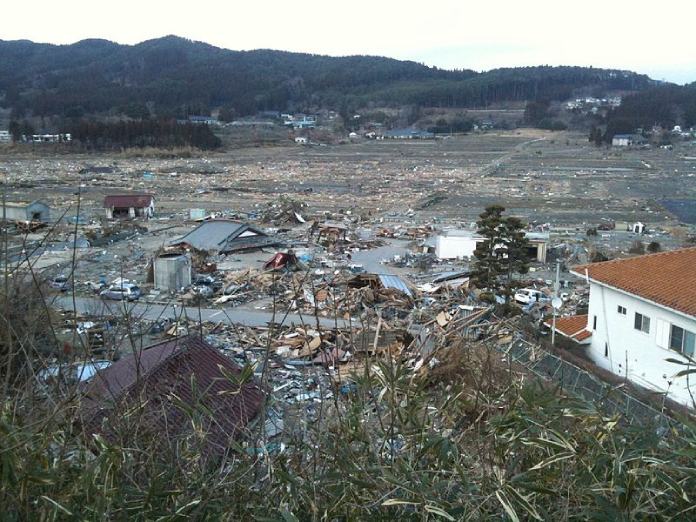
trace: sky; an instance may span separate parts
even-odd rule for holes
[[[369,54],[411,60],[443,68],[485,70],[494,68],[533,65],[572,65],[633,70],[661,80],[683,83],[696,82],[696,40],[692,25],[696,17],[696,0],[665,0],[649,4],[633,0],[587,0],[570,2],[566,0],[433,0],[429,1],[397,0],[302,0],[294,2],[286,0],[245,1],[225,0],[118,0],[110,2],[95,0],[35,0],[31,2],[5,2],[0,12],[0,40],[28,39],[37,42],[68,44],[87,38],[103,38],[128,45],[171,34],[234,50],[271,49],[333,55]]]

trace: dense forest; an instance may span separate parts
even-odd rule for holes
[[[175,120],[163,120],[148,119],[139,121],[99,122],[81,120],[69,128],[73,138],[77,140],[88,149],[99,150],[152,147],[161,148],[194,147],[204,150],[215,149],[221,145],[221,141],[211,130],[207,125],[199,125],[188,123],[179,123]]]
[[[696,126],[696,82],[686,86],[664,85],[656,87],[625,97],[621,105],[608,113],[606,120],[606,132],[603,139],[610,141],[615,134],[632,133],[638,128],[649,129],[656,125],[670,130],[675,124],[685,127]]]
[[[346,111],[371,106],[485,107],[501,101],[560,100],[569,97],[575,89],[590,88],[601,90],[642,90],[655,83],[646,76],[624,71],[574,67],[532,67],[494,70],[483,73],[466,70],[448,71],[412,62],[372,56],[333,57],[266,50],[231,51],[169,35],[132,46],[101,40],[88,40],[60,46],[22,41],[0,41],[0,105],[13,110],[13,118],[56,116],[76,119],[91,115],[127,116],[136,119],[147,117],[184,117],[188,114],[205,114],[214,109],[223,109],[225,114],[235,116],[251,115],[260,110],[308,111],[323,108]]]

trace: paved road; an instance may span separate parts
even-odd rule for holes
[[[232,324],[238,324],[248,326],[266,326],[274,319],[272,312],[239,308],[201,308],[199,317],[199,308],[191,306],[183,308],[179,305],[165,305],[140,302],[132,303],[103,300],[99,298],[83,297],[75,297],[75,307],[79,313],[107,317],[122,316],[126,312],[135,317],[148,320],[169,319],[185,317],[196,321],[200,318],[204,322],[210,322]],[[275,322],[286,325],[295,324],[306,324],[310,326],[316,326],[316,319],[312,316],[293,314],[276,313]],[[53,306],[60,309],[73,310],[73,300],[71,296],[57,296],[53,302]],[[336,324],[333,319],[319,317],[319,324],[326,328],[333,328]],[[338,323],[339,328],[349,327],[347,322],[339,318]]]

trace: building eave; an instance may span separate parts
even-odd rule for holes
[[[696,321],[696,316],[691,315],[684,312],[652,300],[645,297],[625,290],[608,284],[599,280],[591,278],[589,275],[570,270],[570,273],[576,276],[584,279],[589,283],[593,283],[615,291],[624,295],[630,296],[675,314],[692,321]]]

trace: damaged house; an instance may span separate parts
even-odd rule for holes
[[[260,230],[248,224],[227,220],[209,220],[204,222],[184,236],[172,242],[173,245],[189,245],[197,250],[217,254],[223,254],[240,251],[268,247],[279,244],[277,240]]]
[[[686,369],[693,359],[696,345],[696,247],[678,250],[590,264],[574,267],[570,272],[586,280],[590,286],[589,310],[587,315],[564,318],[557,321],[557,331],[579,344],[585,344],[588,354],[596,365],[644,387],[655,390],[680,403],[694,407],[693,398],[696,393],[696,385],[686,377],[676,375]]]
[[[0,220],[19,222],[47,223],[50,219],[50,207],[46,204],[39,200],[35,200],[29,203],[21,202],[6,202],[1,210]]]
[[[139,438],[152,437],[171,444],[193,434],[193,424],[185,410],[193,411],[199,422],[197,435],[203,433],[204,449],[210,455],[224,455],[232,440],[242,434],[246,426],[258,414],[266,395],[252,378],[241,378],[242,370],[233,362],[197,336],[190,336],[160,343],[122,358],[107,368],[98,371],[87,387],[81,406],[82,425],[88,434],[99,434],[109,440],[118,440],[129,436],[126,428],[130,421],[134,423],[132,436]]]
[[[104,198],[104,205],[107,219],[130,219],[141,218],[148,219],[153,217],[155,209],[154,202],[154,196],[150,194],[121,194],[119,195],[109,195]]]

